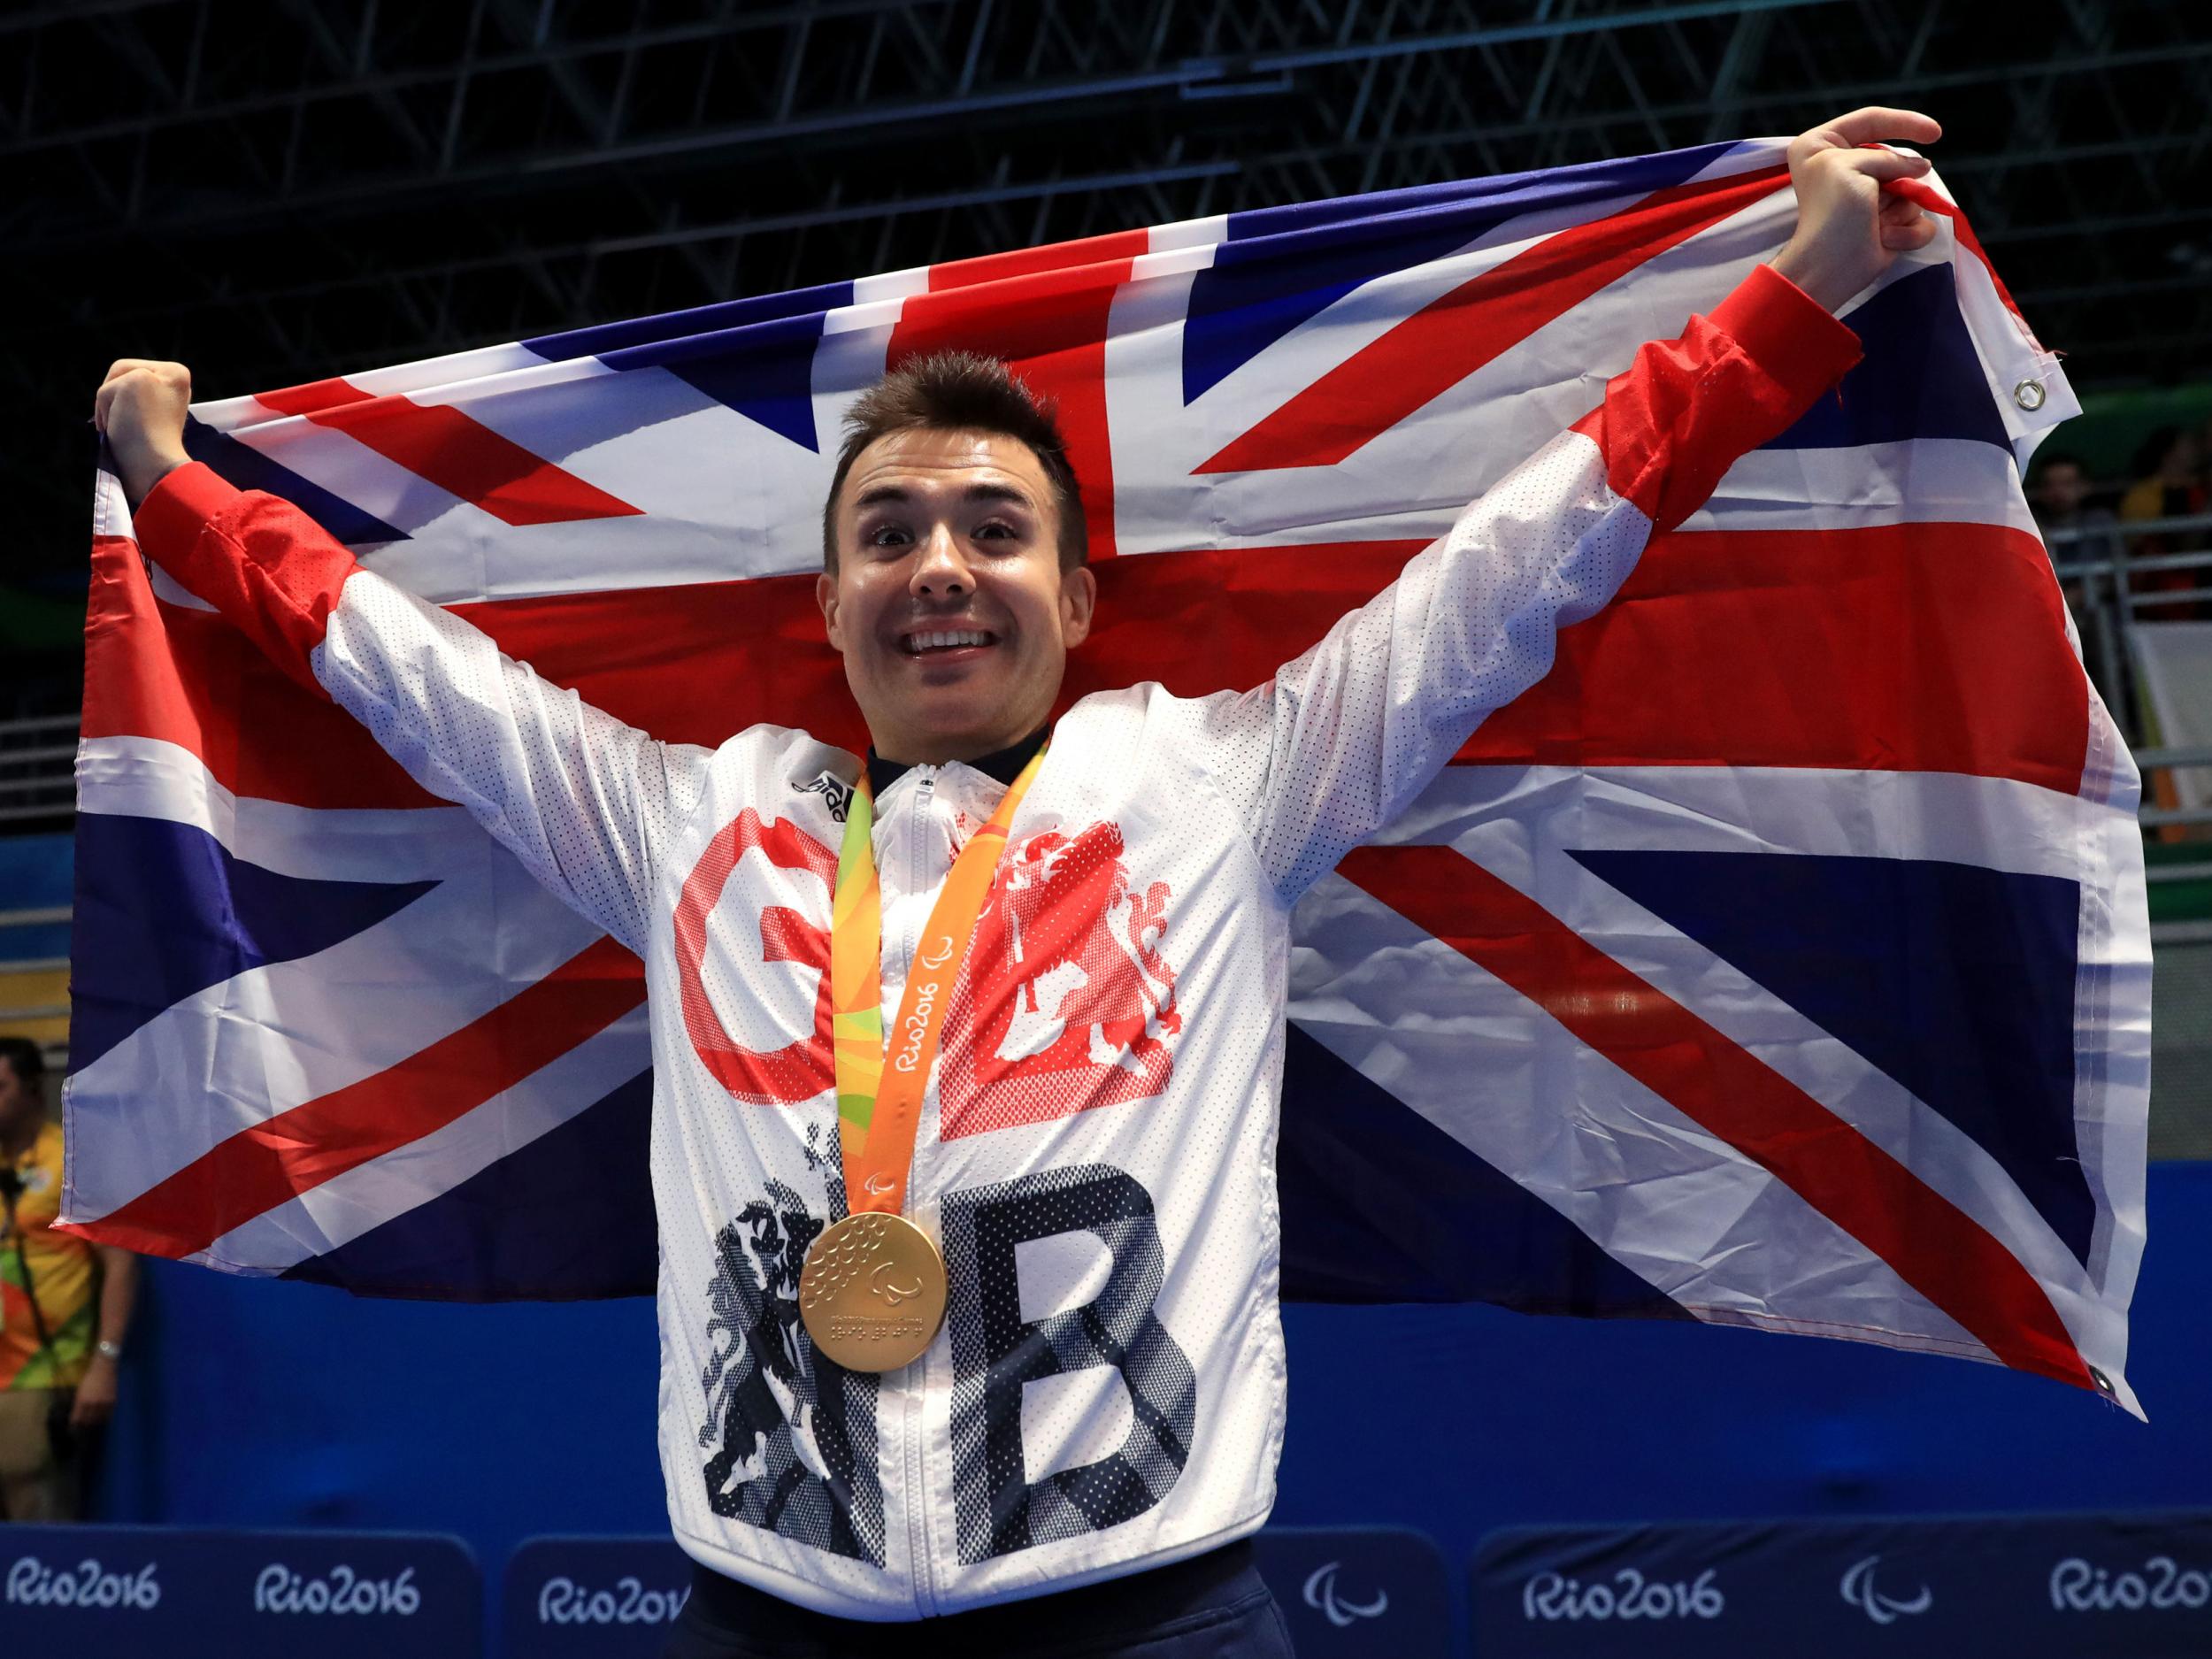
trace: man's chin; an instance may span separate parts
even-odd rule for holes
[[[926,751],[949,757],[970,758],[1006,746],[1016,739],[1004,735],[1005,721],[979,718],[965,719],[942,719],[926,723],[910,722],[908,728],[916,741],[926,747]]]
[[[882,749],[889,757],[909,762],[974,758],[1010,746],[1044,721],[1042,715],[1032,722],[1011,711],[1007,700],[941,699],[913,695],[900,701],[897,736],[887,739],[904,753]],[[888,734],[878,736],[880,749]]]

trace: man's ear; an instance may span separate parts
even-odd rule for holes
[[[842,652],[844,646],[839,625],[839,605],[836,577],[826,570],[817,577],[817,600],[824,618],[828,642],[833,649]]]
[[[1064,643],[1070,649],[1080,645],[1087,636],[1092,625],[1096,598],[1096,581],[1092,571],[1086,565],[1063,574],[1061,604]]]

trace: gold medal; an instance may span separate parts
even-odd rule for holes
[[[816,1350],[849,1371],[883,1373],[909,1365],[926,1352],[943,1318],[948,1294],[946,1270],[935,1244],[919,1229],[899,1215],[864,1210],[833,1223],[814,1241],[803,1267],[799,1289],[800,1315]]]

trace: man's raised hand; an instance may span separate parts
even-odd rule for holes
[[[1916,111],[1870,105],[1803,133],[1791,142],[1786,157],[1800,211],[1796,232],[1772,262],[1774,268],[1832,311],[1879,277],[1900,252],[1924,248],[1936,234],[1935,224],[1916,204],[1882,190],[1889,181],[1917,179],[1931,169],[1928,160],[1878,147],[1883,139],[1926,143],[1941,137],[1939,123]]]
[[[180,363],[120,358],[111,366],[96,396],[93,424],[106,438],[129,503],[134,509],[167,472],[189,461],[182,442],[191,390],[190,372]]]

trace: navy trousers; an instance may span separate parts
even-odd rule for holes
[[[664,1650],[664,1659],[916,1659],[945,1653],[991,1659],[1294,1659],[1288,1633],[1247,1540],[1170,1566],[1059,1593],[916,1623],[885,1624],[840,1619],[803,1609],[696,1566],[692,1591]]]

